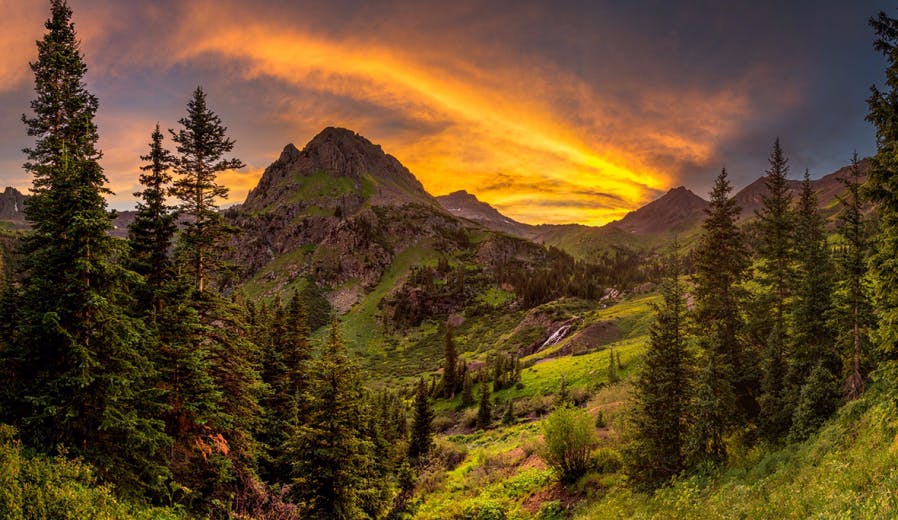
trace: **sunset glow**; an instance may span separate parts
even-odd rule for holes
[[[484,39],[498,29],[513,34],[472,4],[443,8],[446,20],[466,20],[464,24],[396,10],[391,17],[372,8],[340,17],[336,9],[247,6],[244,2],[200,0],[184,4],[129,6],[109,0],[81,0],[75,18],[90,68],[88,77],[102,99],[99,117],[107,174],[117,195],[111,201],[115,207],[128,207],[136,184],[136,168],[154,123],[173,128],[192,85],[207,85],[211,102],[238,139],[235,151],[250,167],[223,177],[232,190],[231,202],[240,202],[286,142],[300,147],[325,126],[342,126],[359,132],[405,164],[434,196],[465,188],[509,216],[530,223],[568,223],[601,224],[620,217],[695,175],[717,169],[725,163],[720,150],[739,138],[760,109],[788,111],[803,103],[799,83],[791,82],[768,97],[765,90],[781,81],[762,64],[741,70],[721,82],[661,82],[633,73],[642,66],[612,51],[590,52],[571,63],[527,50],[507,39]],[[45,13],[27,0],[6,0],[15,30],[0,37],[16,43],[0,61],[0,93],[27,92],[33,38],[40,34]],[[0,156],[4,182],[26,189],[29,182],[15,157]],[[507,18],[509,26],[532,24],[543,8],[532,7]],[[121,104],[134,101],[123,85],[137,85],[144,100],[123,112]],[[592,36],[597,48],[616,36],[609,27]],[[573,40],[563,31],[544,34],[563,46]],[[630,42],[634,53],[654,52]],[[114,43],[128,33],[127,46]],[[9,114],[25,112],[28,101]]]

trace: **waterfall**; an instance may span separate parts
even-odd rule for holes
[[[560,327],[552,334],[549,337],[536,351],[540,351],[547,347],[554,345],[561,341],[567,334],[571,327],[571,324],[565,324]]]

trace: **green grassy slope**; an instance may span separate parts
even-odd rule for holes
[[[522,372],[522,385],[502,390],[493,394],[495,426],[485,431],[464,424],[477,407],[459,411],[460,399],[436,401],[437,424],[448,428],[438,436],[438,450],[464,454],[461,462],[450,470],[425,472],[416,490],[412,518],[431,519],[473,518],[496,519],[554,518],[597,519],[626,518],[663,519],[898,518],[898,401],[885,390],[890,382],[880,381],[860,400],[846,405],[815,436],[803,443],[784,446],[757,446],[740,452],[734,445],[727,467],[705,469],[651,495],[631,491],[619,467],[630,391],[629,381],[638,373],[652,317],[651,304],[658,296],[650,295],[630,298],[613,306],[587,312],[585,321],[614,320],[622,330],[622,338],[587,355],[552,357],[552,352],[542,352],[525,359],[536,363]],[[570,487],[562,487],[540,458],[542,417],[554,404],[562,376],[568,381],[570,391],[594,418],[601,413],[606,425],[597,429],[602,443],[593,456],[595,470]],[[624,367],[621,383],[607,385],[608,347],[620,353]],[[517,414],[514,424],[503,426],[498,420],[507,401],[512,400]]]

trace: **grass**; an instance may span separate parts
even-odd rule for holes
[[[726,468],[680,480],[670,487],[658,491],[652,496],[634,493],[624,486],[615,487],[599,500],[583,506],[574,517],[580,519],[629,518],[646,519],[679,518],[710,519],[849,518],[898,518],[898,421],[894,399],[874,389],[859,401],[847,405],[815,436],[806,442],[777,449],[757,447]]]

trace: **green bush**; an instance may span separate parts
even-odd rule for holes
[[[459,518],[459,520],[505,520],[507,517],[505,510],[502,506],[494,501],[488,500],[480,500],[470,503],[465,506],[463,514]]]
[[[71,460],[62,456],[50,457],[41,455],[29,457],[24,454],[13,427],[0,424],[0,518],[11,520],[38,519],[69,520],[94,519],[122,520],[133,519],[155,519],[160,520],[182,518],[183,516],[170,509],[139,508],[119,501],[108,486],[98,483],[92,468],[78,460]]]
[[[611,448],[606,447],[602,447],[593,451],[590,456],[589,465],[591,470],[600,473],[614,473],[620,470],[623,465],[623,461],[619,452]]]
[[[581,409],[563,405],[548,416],[543,423],[544,448],[541,455],[544,461],[557,472],[562,482],[567,483],[575,481],[589,470],[590,464],[590,454],[593,448],[597,445],[598,441],[592,418]]]
[[[537,515],[538,520],[562,520],[566,518],[565,512],[560,502],[556,500],[542,503]]]

